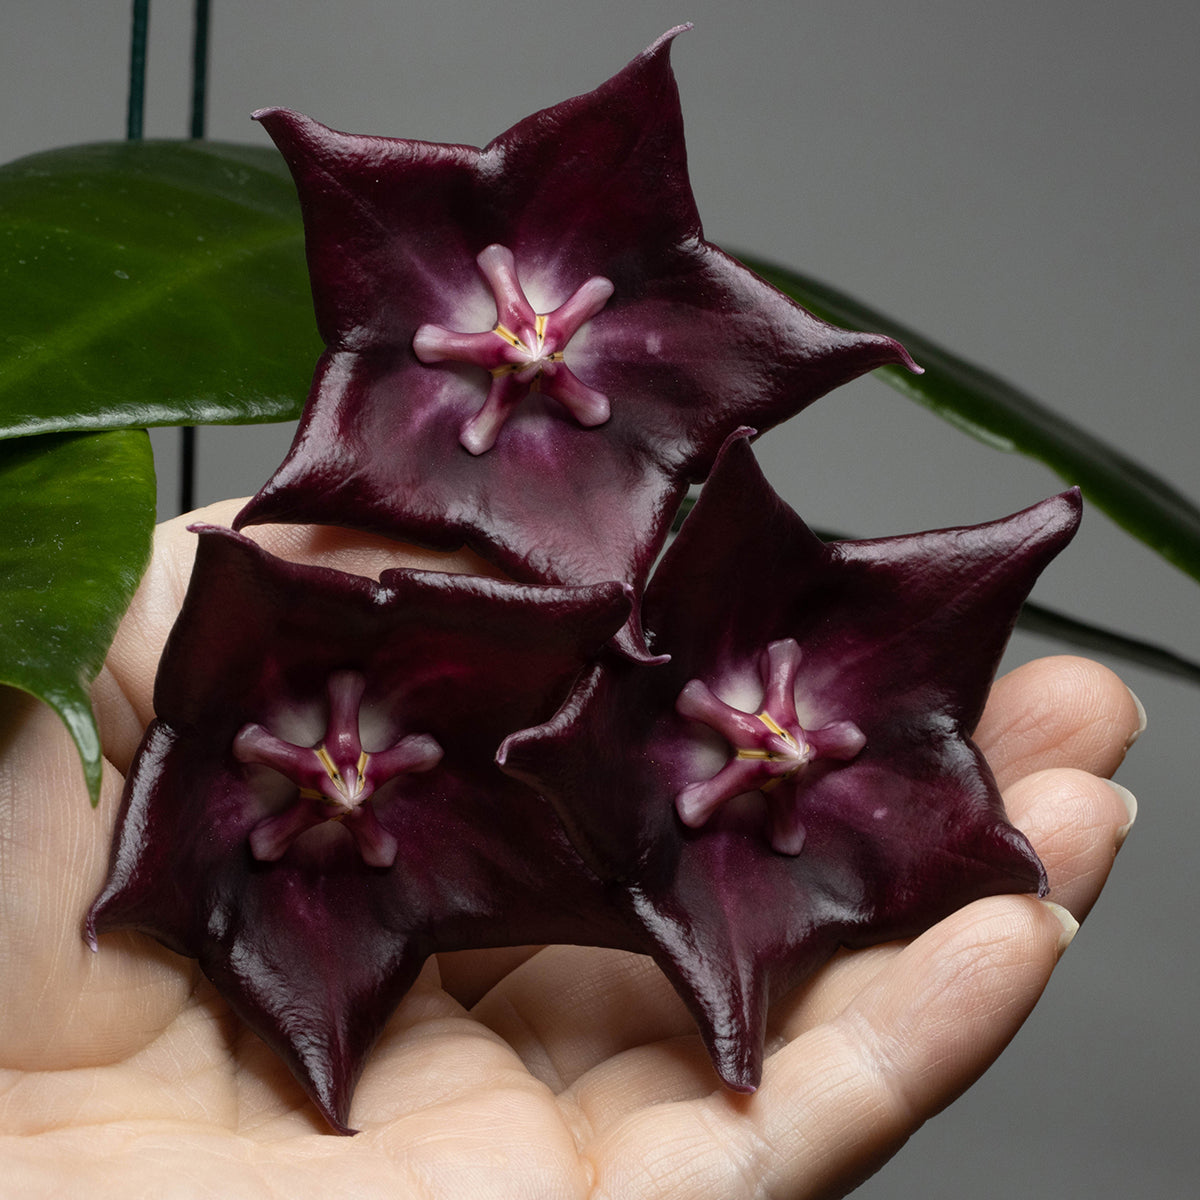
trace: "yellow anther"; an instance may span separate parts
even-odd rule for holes
[[[764,724],[773,734],[782,738],[792,746],[797,746],[796,739],[789,733],[779,726],[766,710],[756,714],[758,720]]]
[[[313,751],[332,781],[336,784],[341,782],[340,774],[336,766],[333,762],[324,745]]]
[[[502,324],[497,324],[492,331],[503,340],[515,348],[523,350],[529,349],[522,340],[514,333]]]
[[[763,749],[739,747],[735,749],[735,757],[740,760],[748,760],[795,763],[795,769],[799,769],[808,756],[797,753],[781,753]],[[796,738],[780,726],[766,710],[756,714],[757,719],[774,735],[780,738],[794,751],[799,751],[799,744]],[[777,777],[764,785],[760,790],[765,790],[779,781]]]

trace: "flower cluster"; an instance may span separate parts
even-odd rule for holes
[[[554,941],[620,947],[653,955],[691,1009],[722,1081],[742,1091],[758,1084],[767,1006],[837,949],[912,934],[976,896],[1045,885],[1030,845],[1006,822],[992,774],[969,738],[1017,612],[1038,573],[1075,531],[1079,497],[1070,493],[988,526],[825,546],[773,492],[755,465],[750,440],[839,384],[887,362],[917,369],[893,340],[826,326],[703,239],[687,178],[681,116],[669,59],[673,29],[602,87],[525,119],[483,149],[341,134],[284,109],[257,113],[287,159],[300,192],[318,323],[326,345],[290,455],[236,521],[333,524],[448,550],[466,545],[508,575],[506,580],[395,569],[375,580],[277,560],[240,533],[202,525],[190,591],[159,668],[152,723],[129,777],[107,882],[88,916],[88,936],[132,926],[197,959],[229,1003],[286,1061],[334,1129],[347,1132],[352,1091],[373,1043],[430,953]],[[708,478],[694,510],[648,580],[688,485]]]

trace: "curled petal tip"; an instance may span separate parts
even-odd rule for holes
[[[885,339],[894,351],[897,359],[897,364],[903,367],[912,374],[919,376],[925,374],[925,368],[916,362],[901,342],[891,338]]]
[[[344,1111],[336,1113],[330,1108],[315,1097],[313,1097],[315,1104],[332,1131],[339,1135],[349,1137],[357,1136],[360,1130],[351,1126],[347,1123],[348,1111]],[[339,1107],[344,1107],[348,1109],[348,1105]]]
[[[694,28],[693,22],[684,22],[673,27],[660,36],[646,51],[648,55],[662,46],[671,43],[680,33],[689,32]]]
[[[268,126],[274,122],[299,123],[311,120],[288,108],[277,106],[268,106],[255,110],[251,115],[251,119],[256,122]]]
[[[761,1082],[763,1045],[758,1039],[740,1034],[730,1039],[715,1039],[709,1046],[714,1066],[723,1084],[731,1091],[745,1095],[755,1094]],[[752,1022],[748,1018],[745,1025],[750,1026]]]
[[[1066,502],[1075,513],[1082,513],[1083,503],[1083,494],[1080,487],[1076,485],[1060,493],[1059,499]]]
[[[1057,541],[1060,548],[1073,538],[1082,520],[1083,508],[1083,498],[1081,490],[1077,486],[1049,497],[1025,511],[1025,515],[1040,519],[1039,540]],[[1014,514],[1014,518],[1023,514]]]

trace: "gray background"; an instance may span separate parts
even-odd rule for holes
[[[697,26],[673,51],[687,119],[694,189],[712,241],[790,262],[836,283],[1019,383],[1198,496],[1193,355],[1199,236],[1196,134],[1200,8],[1180,2],[836,3],[595,2],[403,3],[398,0],[214,0],[210,136],[267,143],[247,114],[263,104],[290,105],[340,129],[481,144],[530,111],[597,85],[666,28],[687,19]],[[1194,782],[1200,691],[1135,668],[1121,668],[1150,711],[1150,727],[1119,776],[1142,799],[1141,817],[1102,900],[1060,967],[1037,1013],[991,1073],[857,1193],[860,1197],[1169,1199],[1195,1194],[1198,978],[1193,887],[1200,836]],[[870,536],[982,520],[1021,508],[1062,485],[1043,468],[977,445],[881,385],[866,380],[831,396],[758,444],[775,486],[811,522]],[[123,133],[129,3],[116,0],[4,0],[0,28],[0,159]],[[1091,512],[1076,543],[1037,588],[1042,601],[1200,656],[1197,587]],[[191,3],[157,0],[152,9],[147,134],[185,134]],[[268,427],[201,434],[200,501],[253,492],[281,459],[291,432]],[[168,516],[174,493],[174,432],[156,435]],[[1012,663],[1055,649],[1050,642],[1018,634]]]

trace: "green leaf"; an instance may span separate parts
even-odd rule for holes
[[[1188,682],[1200,687],[1200,664],[1157,644],[1083,621],[1053,609],[1027,601],[1021,610],[1017,624],[1025,632],[1053,638],[1090,651],[1098,651]]]
[[[189,141],[91,144],[38,154],[0,167],[0,438],[67,430],[130,428],[150,425],[272,421],[298,416],[319,347],[303,255],[303,235],[292,179],[274,149]]]
[[[149,439],[145,431],[119,431],[95,434],[46,435],[0,443],[0,599],[0,682],[40,697],[61,715],[78,747],[93,804],[98,800],[102,761],[99,737],[87,690],[100,669],[113,636],[149,558],[155,510],[155,479]]]
[[[790,270],[748,258],[743,261],[779,289],[822,318],[842,327],[887,333],[901,341],[926,372],[920,377],[890,366],[875,373],[892,386],[966,432],[997,449],[1021,453],[1040,460],[1068,482],[1079,485],[1087,498],[1125,529],[1192,577],[1200,580],[1200,508],[1171,485],[1085,429],[1060,416],[1001,378],[960,358],[915,331],[853,299],[834,288]]]

